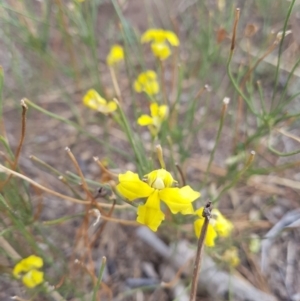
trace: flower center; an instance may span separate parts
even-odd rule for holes
[[[165,188],[165,183],[164,185],[163,179],[159,178],[156,178],[154,182],[153,181],[152,186],[153,188],[161,190],[161,189]]]
[[[160,170],[155,170],[148,174],[146,177],[148,185],[155,189],[161,190],[167,187],[171,187],[174,181],[174,180],[171,174],[164,169],[158,169]]]

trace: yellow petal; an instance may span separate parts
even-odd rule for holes
[[[165,31],[165,37],[172,46],[179,46],[180,43],[178,38],[176,34],[174,32],[170,31]]]
[[[153,102],[155,103],[151,103],[150,108],[152,118],[153,117],[159,116],[158,115],[159,111],[159,107],[157,103]]]
[[[155,56],[159,58],[160,60],[164,60],[168,58],[171,54],[171,51],[169,47],[166,43],[159,43],[155,42],[151,44],[151,48],[154,55]]]
[[[89,108],[94,110],[98,110],[99,106],[105,106],[107,102],[106,101],[105,99],[100,96],[96,90],[92,89],[89,89],[83,98],[83,102],[85,106],[89,107]]]
[[[28,257],[23,259],[15,265],[14,269],[13,270],[13,274],[15,277],[19,277],[20,274],[24,272],[28,272],[29,270],[37,268],[41,268],[43,265],[43,259],[35,255],[31,255]]]
[[[156,29],[149,29],[145,32],[144,32],[141,38],[141,43],[145,43],[150,42],[155,40],[160,36],[162,36],[162,30]]]
[[[148,81],[149,80],[155,80],[157,79],[157,75],[156,72],[155,72],[152,70],[148,70],[144,73]]]
[[[109,53],[107,57],[107,64],[109,65],[113,65],[123,60],[124,58],[124,52],[123,48],[119,45],[116,44],[112,46]]]
[[[160,201],[158,195],[158,190],[154,190],[154,191],[149,197],[145,205],[140,205],[138,208],[137,215],[138,213],[137,222],[138,222],[147,226],[153,231],[156,232],[161,223],[164,219],[164,215],[162,211],[160,209]]]
[[[224,217],[218,209],[213,208],[212,211],[212,217],[215,221],[214,226],[215,230],[217,231],[219,236],[226,237],[228,237],[232,231],[233,229],[233,224],[228,220]]]
[[[165,105],[161,105],[160,107],[159,105],[158,115],[162,121],[163,120],[167,118],[166,117],[168,116],[168,111],[169,111],[167,106]]]
[[[133,86],[135,91],[139,93],[144,92],[150,95],[153,95],[158,93],[159,91],[159,85],[157,81],[157,77],[156,73],[152,70],[148,70],[148,71],[141,73],[134,82]]]
[[[159,91],[159,85],[157,81],[150,81],[152,82],[148,82],[144,85],[144,89],[143,89],[146,93],[150,95],[154,95],[158,93]]]
[[[203,219],[204,218],[202,214],[203,214],[203,211],[204,207],[200,207],[199,209],[195,211],[195,214],[199,216],[200,220],[202,218]]]
[[[173,46],[177,46],[180,44],[179,40],[177,36],[174,32],[166,30],[160,29],[149,29],[142,35],[141,40],[142,43],[153,42],[158,43],[162,43],[166,41],[166,40]]]
[[[144,92],[143,91],[143,87],[138,80],[135,80],[133,86],[134,90],[138,93]]]
[[[143,115],[139,117],[137,121],[138,124],[142,126],[147,126],[153,124],[153,120],[152,117],[151,117],[148,115]]]
[[[185,187],[180,189],[178,188],[166,188],[162,190],[159,192],[159,196],[167,205],[173,214],[180,212],[183,214],[190,214],[194,213],[193,207],[191,203],[192,202],[200,196],[200,193],[198,193],[192,190],[189,186],[185,186]]]
[[[117,109],[117,105],[116,102],[112,101],[109,101],[105,106],[101,106],[101,108],[99,105],[98,111],[102,112],[103,113],[109,113],[113,112]]]
[[[202,195],[198,192],[194,190],[188,185],[185,186],[180,189],[180,194],[181,192],[182,197],[187,199],[191,202],[195,201],[195,200],[201,196]]]
[[[139,198],[143,198],[147,197],[153,193],[154,189],[152,188],[146,183],[140,180],[138,174],[134,173],[130,171],[128,171],[124,174],[120,174],[119,177],[119,182],[120,182],[116,187],[117,191],[124,197],[130,200],[131,201]]]
[[[209,224],[207,230],[205,241],[205,245],[211,247],[215,246],[215,240],[217,236],[217,234],[211,224]],[[196,236],[199,238],[204,222],[204,218],[200,219],[197,219],[194,223],[194,228]]]
[[[26,287],[27,286],[29,288],[33,288],[40,284],[44,281],[44,273],[35,269],[32,269],[23,276],[22,281]]]

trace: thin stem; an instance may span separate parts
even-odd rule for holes
[[[99,290],[103,275],[106,264],[106,258],[104,255],[102,258],[102,261],[100,269],[99,274],[96,285],[95,286],[93,292],[93,296],[92,301],[96,301],[97,294],[98,290]]]
[[[86,205],[90,205],[91,203],[92,202],[86,201],[85,201],[70,197],[66,195],[61,194],[48,188],[41,185],[29,178],[23,175],[12,170],[7,168],[4,166],[0,164],[0,171],[1,171],[9,175],[12,175],[22,179],[36,187],[48,193],[56,196],[65,200],[67,200],[76,203]],[[102,208],[111,208],[112,204],[96,203],[96,205]],[[117,207],[124,208],[124,205],[115,205],[116,209]]]
[[[255,151],[251,151],[250,155],[244,167],[241,171],[237,173],[233,180],[221,190],[219,194],[213,201],[213,203],[216,203],[223,194],[224,193],[235,185],[240,178],[248,169],[251,165],[254,159],[255,155]]]
[[[139,164],[140,169],[143,171],[144,162],[139,151],[137,147],[136,142],[133,136],[133,132],[132,131],[125,115],[122,108],[121,109],[120,103],[116,100],[118,99],[114,99],[114,100],[118,106],[119,111],[124,128],[125,131],[127,135],[127,137],[133,149],[137,160]]]
[[[123,151],[118,148],[115,148],[110,145],[107,145],[106,141],[97,138],[93,135],[84,130],[83,128],[76,123],[62,117],[58,115],[48,111],[42,108],[31,101],[27,99],[25,99],[26,104],[27,104],[37,110],[48,116],[60,121],[64,122],[64,123],[69,125],[76,129],[77,131],[81,133],[100,144],[106,146],[111,150],[116,152],[122,155],[128,159],[132,159],[131,158],[127,153]]]
[[[233,54],[235,47],[236,32],[240,14],[240,10],[238,7],[236,10],[234,23],[233,30],[232,40],[230,52],[227,64],[227,73],[229,78],[235,89],[238,93],[246,102],[250,110],[256,117],[261,118],[258,113],[257,114],[252,106],[251,100],[248,98],[246,96],[240,88],[238,84],[233,77],[230,67],[231,59],[232,61]]]
[[[26,115],[28,108],[24,100],[24,99],[21,100],[22,112],[22,121],[21,132],[21,136],[19,144],[15,155],[15,159],[14,164],[12,168],[14,170],[16,169],[18,162],[19,157],[21,152],[22,146],[25,138],[26,128]]]
[[[190,296],[190,301],[195,301],[197,292],[198,281],[199,273],[201,267],[201,263],[203,255],[203,249],[206,236],[209,223],[209,221],[211,213],[211,203],[209,200],[203,210],[202,216],[204,217],[204,221],[199,238],[198,243],[195,261],[194,265],[192,282]]]
[[[113,66],[109,66],[110,74],[111,74],[111,78],[113,83],[114,89],[118,99],[121,102],[119,103],[123,103],[123,102],[121,94],[120,87],[119,87],[117,79],[115,70]]]
[[[87,196],[87,198],[92,200],[93,202],[94,200],[89,190],[89,188],[85,180],[84,176],[78,163],[75,157],[71,151],[69,147],[66,147],[65,149],[67,153],[74,165],[81,179],[82,186]]]
[[[182,186],[185,186],[186,184],[186,182],[184,174],[179,164],[177,162],[175,165],[181,177],[182,182]]]
[[[166,167],[163,156],[163,151],[161,145],[157,145],[156,148],[157,155],[160,165],[162,169],[166,169]]]
[[[285,153],[283,152],[278,151],[274,148],[271,145],[271,130],[269,135],[268,142],[268,147],[269,151],[270,151],[275,154],[281,157],[286,157],[298,154],[299,152],[300,154],[300,149],[295,151]]]
[[[5,130],[3,118],[3,94],[2,96],[3,91],[4,77],[3,67],[1,66],[0,66],[0,134],[3,136],[5,136]]]
[[[58,11],[61,21],[62,26],[64,33],[68,50],[75,74],[75,84],[77,89],[79,89],[80,85],[79,86],[80,76],[78,69],[79,70],[74,50],[75,48],[73,44],[72,36],[70,34],[68,30],[67,22],[65,14],[63,8],[63,4],[61,0],[55,0],[56,4],[58,7]]]
[[[289,19],[291,15],[292,10],[296,0],[292,0],[292,1],[288,10],[288,12],[285,19],[282,36],[279,47],[277,64],[275,76],[275,86],[273,92],[271,106],[272,109],[277,89],[278,84],[279,70],[280,66],[281,58],[283,43],[285,36],[286,31]]]
[[[22,121],[21,132],[21,136],[16,152],[13,164],[11,168],[13,169],[11,170],[16,170],[18,163],[19,158],[23,144],[25,138],[26,128],[26,115],[28,108],[24,101],[24,99],[21,100],[22,112]],[[0,191],[5,187],[12,177],[11,173],[6,180],[0,184]]]
[[[215,144],[211,153],[210,156],[206,172],[204,182],[202,183],[206,184],[207,182],[208,175],[211,167],[212,162],[214,158],[215,152],[217,148],[221,135],[222,130],[224,123],[224,121],[226,114],[229,101],[229,98],[224,98],[223,103],[220,120],[219,126],[216,139],[215,142]]]
[[[161,71],[161,80],[163,96],[164,101],[165,105],[169,106],[169,104],[166,88],[165,75],[164,77],[165,71],[164,65],[163,61],[159,60],[159,63]]]

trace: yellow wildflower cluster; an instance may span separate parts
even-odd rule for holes
[[[29,288],[33,288],[40,284],[44,281],[44,273],[38,270],[40,268],[43,266],[43,259],[37,256],[33,255],[23,259],[15,265],[15,266],[13,270],[13,275],[18,279],[22,278],[22,280],[23,284]]]
[[[181,188],[175,187],[172,185],[176,182],[170,173],[164,169],[157,169],[144,176],[144,181],[140,180],[138,174],[128,171],[124,174],[119,175],[119,183],[116,188],[121,195],[131,201],[141,198],[148,198],[145,204],[139,206],[137,212],[137,220],[138,222],[147,226],[153,231],[157,231],[157,229],[165,217],[164,213],[161,211],[160,204],[161,200],[167,205],[172,213],[193,214],[194,210],[193,209],[192,202],[196,200],[200,195],[200,193],[195,191],[189,186],[185,186]]]
[[[83,98],[83,104],[93,110],[95,110],[104,114],[108,114],[111,113],[117,109],[117,104],[113,101],[107,101],[102,97],[100,96],[96,90],[92,89],[89,89]]]
[[[167,118],[168,114],[168,108],[165,104],[160,106],[156,103],[151,103],[150,108],[151,116],[145,114],[139,117],[137,121],[138,124],[142,126],[148,126],[149,129],[153,137],[157,136],[157,135],[160,130],[163,121]]]
[[[151,47],[153,54],[161,60],[165,60],[166,59],[171,55],[171,51],[169,46],[167,43],[168,41],[170,45],[175,46],[179,46],[180,42],[177,36],[174,32],[166,30],[160,29],[149,29],[142,35],[141,39],[141,43],[146,43],[151,42]]]
[[[111,47],[109,54],[108,54],[106,59],[107,65],[111,66],[116,64],[123,60],[124,60],[124,51],[122,47],[120,45],[116,44]]]
[[[147,70],[147,71],[140,73],[136,80],[135,81],[133,86],[134,86],[135,91],[139,93],[144,92],[151,96],[156,94],[160,91],[159,84],[157,80],[157,74],[152,70]]]
[[[205,243],[207,246],[211,247],[215,246],[215,240],[219,234],[220,237],[228,237],[233,229],[233,224],[228,220],[224,217],[218,209],[213,208],[211,214],[212,215],[208,226],[206,238]],[[198,215],[199,219],[197,219],[194,223],[194,228],[196,236],[199,237],[204,223],[204,218],[202,215],[204,207],[202,207],[196,211],[196,215]]]

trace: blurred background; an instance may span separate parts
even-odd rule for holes
[[[100,186],[106,189],[99,194],[102,201],[111,204],[113,199],[110,187],[116,185],[117,179],[110,179],[107,169],[116,174],[129,170],[140,173],[140,177],[158,167],[154,145],[162,145],[168,170],[182,183],[176,163],[181,167],[187,183],[203,195],[193,206],[198,209],[209,198],[235,226],[231,237],[218,242],[214,248],[207,248],[207,262],[211,262],[213,270],[198,300],[253,300],[292,300],[300,300],[299,233],[300,124],[299,53],[300,7],[298,1],[272,0],[229,1],[223,0],[202,1],[192,0],[69,0],[1,0],[0,5],[0,64],[3,68],[4,82],[2,95],[1,164],[54,191],[80,199],[85,199],[79,175],[64,147],[70,147],[94,196]],[[12,295],[17,300],[51,300],[56,298],[45,288],[28,289],[10,274],[17,258],[8,253],[7,244],[23,258],[33,253],[43,257],[45,278],[65,300],[188,300],[193,258],[185,266],[185,272],[156,249],[159,244],[155,239],[178,255],[179,249],[185,254],[196,249],[197,240],[193,227],[193,217],[166,214],[166,220],[154,237],[139,232],[139,226],[100,219],[98,227],[91,227],[97,215],[86,220],[85,207],[54,196],[17,177],[6,183],[8,175],[1,171],[0,237],[5,239],[0,241],[0,300],[11,300]],[[157,97],[158,104],[168,99],[169,115],[157,137],[152,137],[147,128],[137,125],[138,116],[149,113],[150,96],[135,91],[133,84],[139,73],[148,69],[157,71],[161,92]],[[173,47],[171,56],[163,62],[154,57],[148,44],[141,44],[141,35],[151,27],[174,31],[180,41],[179,47]],[[83,104],[83,97],[89,89],[94,89],[107,100],[118,98],[130,129],[128,133],[120,115],[107,115],[92,110]],[[112,68],[107,63],[107,56],[114,43],[124,48],[124,62]],[[135,221],[136,208],[130,207],[100,213],[116,219]],[[27,98],[26,132],[20,155],[16,157],[22,135],[22,108],[19,101]],[[99,294],[93,294],[101,266],[102,255],[107,259]],[[239,264],[232,266],[224,254],[233,247],[238,251]],[[240,18],[237,26],[234,53],[230,58],[236,8],[240,8]],[[142,162],[138,160],[132,145],[136,145]],[[98,166],[93,157],[99,157],[102,168]],[[226,96],[230,99],[228,106],[222,101]],[[228,280],[221,289],[220,279]],[[255,158],[251,158],[250,151],[255,151]],[[123,204],[118,195],[115,202]],[[167,286],[160,283],[174,281]]]

